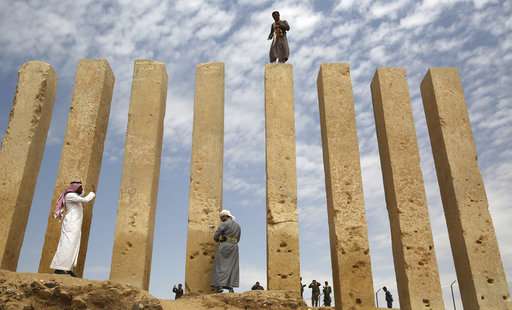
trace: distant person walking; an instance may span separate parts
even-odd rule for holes
[[[329,307],[331,306],[332,299],[331,298],[332,288],[329,286],[327,281],[326,280],[323,289],[323,300],[324,306]]]
[[[301,298],[303,298],[304,289],[306,286],[306,284],[302,284],[302,277],[300,277],[300,284]]]
[[[384,285],[383,289],[385,293],[385,299],[387,303],[387,308],[392,308],[393,299],[392,295],[386,287]]]
[[[257,282],[252,286],[251,290],[264,290],[264,288],[259,284],[261,283]]]
[[[287,37],[286,32],[290,30],[290,26],[286,20],[280,20],[280,14],[277,10],[272,13],[273,20],[274,18],[274,23],[272,23],[270,33],[267,40],[273,40],[270,48],[269,57],[270,63],[275,63],[277,59],[279,63],[284,63],[288,60],[289,54],[289,49]]]
[[[319,307],[320,288],[321,284],[315,280],[313,280],[311,284],[309,286],[312,290],[311,301],[312,299],[312,306],[315,307]]]
[[[221,293],[225,288],[230,292],[234,292],[233,287],[239,287],[239,255],[238,242],[240,241],[241,229],[238,223],[235,222],[235,217],[231,215],[230,211],[226,210],[222,210],[220,213],[221,222],[214,235],[214,240],[219,243],[215,257],[212,284],[216,292]]]
[[[95,197],[95,193],[91,192],[86,196],[82,198],[83,189],[81,181],[73,181],[63,192],[58,199],[55,208],[54,217],[59,220],[62,220],[61,231],[60,237],[56,252],[51,263],[50,268],[55,270],[55,274],[67,274],[76,277],[72,270],[76,265],[79,253],[80,245],[83,216],[83,204],[92,201]]]
[[[176,300],[182,297],[184,293],[181,282],[180,282],[176,288],[176,285],[173,286],[172,292],[175,293],[175,300]]]

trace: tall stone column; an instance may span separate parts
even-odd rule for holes
[[[491,217],[489,212],[487,199],[477,160],[477,154],[462,86],[457,69],[453,68],[430,68],[421,84],[421,92],[443,205],[464,309],[510,309],[510,296]]]
[[[374,112],[384,184],[386,201],[391,227],[394,262],[400,300],[400,309],[444,309],[442,294],[430,223],[418,148],[405,70],[398,68],[383,68],[376,71],[371,86]]]
[[[135,60],[127,130],[125,144],[125,151],[119,203],[110,277],[112,281],[124,283],[147,290],[149,285],[151,266],[155,213],[159,181],[164,119],[167,90],[167,75],[165,65],[159,62],[148,60]]]
[[[204,294],[212,291],[211,284],[213,265],[216,249],[216,244],[212,238],[219,221],[219,213],[222,207],[223,146],[224,142],[224,63],[208,63],[197,65],[196,74],[192,155],[190,173],[189,208],[187,250],[185,276],[185,286],[188,293]]]
[[[49,64],[38,61],[31,61],[22,65],[18,73],[18,82],[7,129],[0,149],[0,174],[2,178],[0,186],[0,269],[16,270],[31,206],[36,183],[38,176],[52,114],[56,89],[56,75],[53,69]]]
[[[300,292],[300,268],[299,235],[297,207],[295,124],[293,89],[293,69],[291,64],[267,64],[265,68],[265,99],[266,175],[267,217],[267,287],[271,290],[286,290]]]
[[[46,233],[39,266],[39,272],[44,273],[52,272],[50,265],[59,242],[61,223],[54,218],[55,205],[59,196],[72,180],[81,180],[85,191],[94,191],[98,182],[102,159],[104,143],[108,124],[112,94],[115,79],[107,60],[101,60],[85,59],[80,61],[76,73],[74,90],[72,100],[57,178],[49,213]],[[92,218],[92,203],[85,206],[83,220],[79,254],[75,273],[81,277],[83,272],[87,249],[90,226]]]
[[[374,296],[368,238],[368,231],[365,212],[360,163],[360,158],[349,64],[321,64],[317,82],[325,177],[332,268],[336,309],[364,309],[374,307]]]

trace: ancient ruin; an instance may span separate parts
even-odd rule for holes
[[[147,290],[149,286],[155,214],[159,181],[165,107],[167,96],[167,83],[168,79],[165,64],[149,60],[135,60],[127,131],[125,143],[125,151],[115,236],[110,276],[110,280],[129,284]]]
[[[185,288],[188,293],[204,294],[212,291],[210,284],[216,248],[216,244],[212,237],[219,221],[218,215],[222,208],[222,188],[224,141],[224,63],[210,63],[198,65],[196,71],[196,87],[194,105],[194,116],[192,150],[192,157],[190,171],[189,206],[189,212],[185,280]]]
[[[334,285],[334,296],[336,304],[343,308],[359,307],[374,308],[374,293],[371,269],[367,227],[366,223],[358,141],[356,129],[354,104],[349,66],[345,64],[322,64],[317,79],[325,177],[331,253],[331,261]]]
[[[50,275],[42,274],[32,284],[29,276],[10,272],[16,270],[51,117],[56,87],[56,74],[48,63],[33,61],[24,64],[19,71],[18,83],[8,126],[0,151],[0,173],[11,176],[0,183],[0,264],[2,278],[16,278],[14,282],[1,280],[1,289],[20,290],[23,296],[53,299],[57,306],[78,303],[86,306],[97,303],[97,292],[75,288],[81,285],[115,293],[119,298],[104,299],[110,304],[132,302],[135,295],[145,300],[150,309],[178,309],[192,305],[197,309],[246,309],[249,304],[210,294],[209,279],[215,252],[212,236],[222,204],[224,128],[224,63],[210,63],[197,65],[190,181],[187,255],[185,263],[186,291],[200,298],[166,305],[143,293],[133,293],[136,288],[147,290],[150,279],[156,203],[157,199],[168,79],[165,64],[150,60],[136,60],[134,69],[119,202],[110,277],[111,282],[99,284],[80,279],[53,281]],[[464,309],[512,309],[508,287],[490,214],[463,92],[458,72],[453,68],[431,68],[421,84],[421,92]],[[392,237],[393,255],[401,309],[444,309],[416,136],[405,70],[398,68],[377,69],[371,85],[376,129]],[[376,309],[361,174],[361,166],[349,64],[321,64],[317,79],[333,278],[336,309]],[[306,309],[299,297],[300,258],[297,207],[297,191],[293,70],[290,64],[265,65],[265,115],[267,222],[267,286],[271,292],[241,294],[245,300],[264,308],[268,300],[280,304],[275,309]],[[77,69],[75,86],[53,199],[50,203],[53,208],[59,189],[71,179],[80,179],[86,187],[94,188],[98,182],[115,75],[106,60],[82,60]],[[51,218],[51,208],[39,271],[46,274],[59,237],[59,224]],[[82,276],[93,209],[85,214],[77,275]],[[87,300],[78,301],[62,292],[67,288]],[[83,158],[79,164],[73,161],[74,152],[80,152]],[[13,302],[10,295],[0,296],[0,301],[6,304]],[[73,143],[81,144],[80,148],[72,148]]]
[[[80,61],[76,74],[73,97],[69,114],[66,133],[64,140],[58,175],[50,207],[44,245],[41,254],[41,258],[38,272],[45,273],[51,272],[50,265],[58,244],[60,235],[60,222],[54,219],[54,209],[55,203],[65,186],[72,180],[81,180],[86,188],[95,189],[98,182],[101,166],[104,145],[110,112],[110,107],[114,83],[114,75],[107,61],[103,60],[86,60]],[[83,274],[93,210],[92,206],[84,209],[84,217],[79,256],[76,271],[79,276]],[[80,157],[80,161],[75,160]]]
[[[477,160],[477,155],[462,87],[457,68],[430,68],[421,84],[421,91],[444,211],[463,303],[465,309],[512,309],[510,294],[490,214],[483,182]]]
[[[270,64],[265,66],[265,121],[266,155],[267,239],[267,289],[272,290],[286,290],[299,292],[300,274],[300,268],[297,203],[295,132],[295,122],[293,92],[293,75],[292,66],[288,64],[282,64],[276,65]]]
[[[427,206],[426,198],[414,125],[405,70],[398,68],[383,68],[376,71],[371,86],[376,127],[385,190],[386,204],[388,209],[393,247],[393,252],[401,309],[420,309],[425,308],[444,309],[442,294]]]
[[[0,183],[0,211],[1,215],[0,220],[0,268],[15,271],[17,266],[26,226],[45,145],[52,114],[56,89],[56,74],[50,64],[37,61],[31,61],[23,65],[19,70],[17,87],[7,129],[3,139],[0,151],[0,171],[2,176],[9,176]]]

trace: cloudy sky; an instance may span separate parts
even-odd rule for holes
[[[269,47],[266,37],[272,21],[270,14],[276,8],[289,23],[290,61],[294,66],[297,142],[298,204],[300,219],[301,270],[304,280],[331,280],[331,272],[316,82],[319,64],[330,62],[346,62],[351,65],[372,262],[374,287],[386,285],[396,294],[388,220],[384,197],[369,85],[376,68],[383,66],[402,67],[407,70],[437,256],[446,303],[451,308],[449,284],[456,279],[419,90],[419,83],[430,66],[453,66],[460,70],[490,206],[509,283],[512,279],[512,209],[508,207],[512,197],[512,43],[512,2],[495,0],[422,0],[373,1],[365,0],[280,1],[254,0],[222,1],[167,1],[147,0],[91,1],[12,1],[2,0],[0,4],[0,131],[4,133],[15,88],[18,68],[26,61],[36,59],[50,63],[59,75],[57,98],[19,266],[20,272],[37,270],[71,97],[76,66],[81,58],[107,58],[116,76],[112,108],[84,276],[91,279],[108,279],[121,172],[133,61],[142,57],[166,62],[169,79],[165,130],[150,291],[157,297],[168,298],[171,284],[183,281],[184,273],[195,64],[213,61],[225,62],[226,75],[224,183],[224,207],[232,210],[242,224],[241,259],[241,290],[246,290],[257,280],[265,284],[265,191],[263,74]]]

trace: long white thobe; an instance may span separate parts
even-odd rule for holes
[[[66,213],[62,222],[60,240],[54,257],[49,268],[69,271],[76,265],[78,257],[80,246],[81,232],[83,216],[83,203],[87,203],[95,198],[95,192],[91,192],[85,197],[80,196],[76,193],[68,193],[65,197],[65,201]]]

